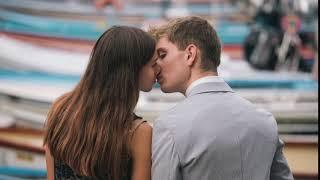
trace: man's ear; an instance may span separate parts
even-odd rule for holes
[[[189,44],[186,48],[185,50],[186,52],[187,59],[187,63],[189,66],[193,66],[196,62],[198,50],[197,46],[193,44]]]

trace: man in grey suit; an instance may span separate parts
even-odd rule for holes
[[[158,76],[158,81],[161,86],[161,90],[168,93],[173,92],[179,92],[185,95],[186,99],[157,119],[154,124],[153,129],[152,160],[152,180],[159,180],[288,180],[292,180],[293,177],[282,151],[283,143],[278,136],[276,121],[270,113],[259,109],[233,92],[223,79],[218,76],[217,69],[220,63],[221,46],[216,32],[206,20],[198,17],[186,17],[171,21],[167,24],[154,28],[149,31],[157,40],[156,50],[158,55],[157,63],[161,70]]]

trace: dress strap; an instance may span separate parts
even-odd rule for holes
[[[142,119],[137,119],[133,121],[133,128],[131,129],[131,133],[133,133],[137,130],[135,129],[139,129],[137,128],[144,123],[148,122],[147,121]]]
[[[139,116],[134,113],[133,114],[133,120],[141,119],[143,118]]]

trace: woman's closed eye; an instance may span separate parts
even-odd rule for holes
[[[156,67],[157,63],[155,62],[153,63],[152,64],[151,66],[154,67],[152,68]]]

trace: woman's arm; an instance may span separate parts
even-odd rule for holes
[[[151,154],[152,132],[152,127],[147,123],[142,123],[134,132],[130,146],[133,160],[133,168],[131,180],[150,180],[151,178]]]
[[[54,180],[54,161],[49,149],[47,146],[47,145],[44,146],[46,159],[47,175],[47,179],[50,180]]]

